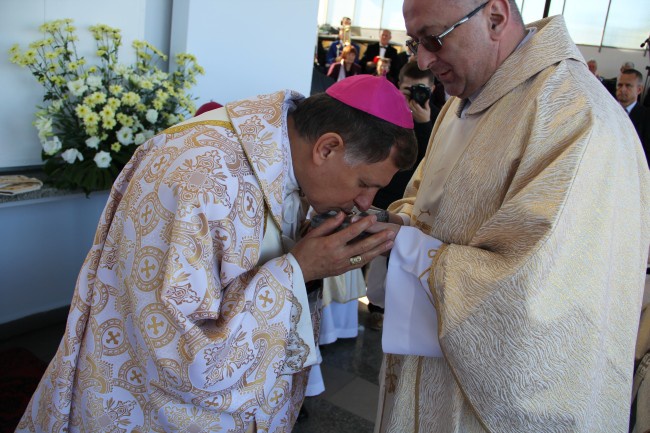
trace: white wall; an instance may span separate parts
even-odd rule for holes
[[[108,192],[92,193],[89,198],[82,194],[52,197],[8,203],[0,203],[0,237],[2,244],[0,251],[0,323],[4,323],[37,313],[53,310],[70,304],[78,273],[89,250],[92,245],[97,223],[108,197]]]
[[[206,75],[199,77],[197,86],[192,90],[192,94],[199,97],[197,105],[213,100],[222,104],[259,94],[269,93],[288,88],[308,96],[311,86],[311,80],[317,35],[318,0],[251,0],[241,1],[211,0],[174,0],[171,52],[189,52],[197,56],[199,62],[206,70]]]
[[[114,0],[108,1],[90,0],[3,0],[0,3],[0,74],[2,78],[3,102],[0,107],[0,167],[41,165],[40,146],[36,131],[32,124],[37,105],[42,104],[43,88],[36,81],[27,68],[21,68],[9,62],[8,49],[17,42],[23,50],[27,48],[28,44],[44,37],[38,32],[38,27],[45,22],[56,19],[72,18],[77,29],[77,34],[80,40],[77,45],[81,54],[94,60],[95,43],[87,28],[92,25],[104,24],[121,29],[123,41],[119,59],[126,63],[131,63],[135,57],[130,43],[135,39],[145,39],[145,29],[147,0]],[[156,40],[169,39],[157,34]],[[156,2],[162,6],[165,2]],[[151,0],[150,4],[156,4]]]
[[[206,71],[190,94],[198,97],[197,106],[211,100],[225,102],[288,88],[309,94],[317,32],[318,0],[110,0],[0,0],[0,71],[3,99],[0,112],[0,169],[41,165],[41,149],[33,123],[36,106],[42,103],[43,90],[27,69],[11,64],[8,59],[8,50],[16,42],[24,49],[29,43],[41,38],[37,28],[46,21],[62,18],[74,18],[80,40],[79,46],[89,59],[94,57],[94,42],[87,30],[88,26],[101,23],[122,29],[123,39],[120,58],[124,63],[133,61],[131,42],[135,39],[145,39],[173,57],[177,52],[188,52],[195,55]]]

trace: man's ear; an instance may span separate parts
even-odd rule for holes
[[[327,160],[332,158],[336,155],[345,152],[345,145],[343,139],[338,133],[329,132],[320,136],[316,141],[312,149],[312,157],[315,165],[319,166],[326,162]]]
[[[489,6],[490,33],[497,39],[501,37],[511,14],[510,7],[508,0],[493,0]]]

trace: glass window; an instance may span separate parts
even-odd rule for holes
[[[381,27],[382,0],[357,0],[356,3],[355,18],[353,22],[353,25],[365,28],[370,28],[377,29]]]
[[[599,46],[601,42],[602,34],[606,19],[609,0],[566,0],[564,11],[564,18],[571,37],[576,44],[593,45]]]
[[[522,5],[517,2],[521,12],[522,18],[524,23],[530,23],[538,20],[542,18],[543,16],[545,4],[545,0],[523,0],[523,10]]]
[[[405,24],[403,15],[402,10],[402,0],[384,0],[383,11],[381,22],[381,28],[386,28],[392,30],[396,30],[405,31]]]
[[[642,42],[650,35],[650,9],[648,0],[551,0],[549,16],[563,15],[573,41],[577,44],[584,45],[600,46],[602,41],[603,46],[632,49],[639,49]],[[385,28],[395,31],[404,31],[405,27],[402,12],[402,0],[321,0],[320,4],[326,3],[326,13],[319,11],[319,23],[325,14],[327,22],[338,28],[342,16],[349,16],[353,18],[353,25],[373,29]],[[546,0],[515,0],[520,10],[525,24],[542,19]]]
[[[650,31],[650,3],[646,0],[612,0],[604,34],[603,46],[624,48],[639,49],[642,42],[647,38]]]
[[[562,15],[563,13],[566,1],[564,0],[551,0],[551,4],[549,10],[549,16]]]
[[[341,19],[345,16],[352,18],[352,25],[357,25],[354,20],[354,12],[355,2],[348,0],[329,0],[328,3],[327,19],[327,23],[328,23],[337,28],[340,26]]]

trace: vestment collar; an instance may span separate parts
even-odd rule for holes
[[[286,90],[267,95],[260,95],[256,97],[227,104],[226,108],[232,124],[258,180],[264,196],[265,201],[278,228],[282,229],[282,218],[283,204],[288,191],[291,186],[298,187],[295,178],[287,178],[288,173],[293,174],[289,145],[286,135],[287,128],[286,123],[288,111],[294,107],[296,102],[305,98],[300,93],[290,90]]]
[[[571,39],[562,16],[554,16],[534,22],[525,27],[537,27],[537,31],[529,41],[511,54],[495,72],[485,85],[483,89],[467,110],[468,115],[476,114],[488,108],[504,96],[533,76],[550,66],[564,60],[571,59],[586,63],[578,49]]]

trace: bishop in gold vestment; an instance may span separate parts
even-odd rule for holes
[[[341,99],[347,84],[337,83],[338,95],[322,94],[306,99],[296,92],[284,91],[231,103],[166,130],[139,147],[114,184],[92,246],[78,278],[64,336],[17,429],[22,432],[232,432],[290,432],[302,403],[309,367],[316,362],[315,341],[318,333],[319,291],[307,292],[305,282],[319,277],[305,259],[338,243],[343,256],[324,277],[362,266],[359,249],[386,243],[385,235],[357,247],[346,243],[367,226],[357,224],[328,237],[327,246],[310,234],[293,246],[304,215],[298,180],[302,180],[305,199],[320,212],[357,206],[365,211],[374,196],[361,186],[361,179],[386,184],[402,164],[412,164],[416,147],[412,130],[379,116],[408,116],[408,109],[375,115],[354,107]],[[340,126],[339,111],[356,118],[360,128],[367,124],[392,131],[370,145],[365,139],[348,140],[349,128]],[[383,80],[367,77],[353,83],[377,97],[401,101],[401,93]],[[317,177],[305,176],[304,166],[342,177],[322,187]],[[346,147],[360,151],[355,163],[345,163]],[[376,145],[383,147],[385,157],[377,159]],[[315,126],[307,135],[299,129]],[[320,119],[326,110],[328,120]]]
[[[650,177],[643,150],[627,115],[587,68],[581,54],[570,39],[561,16],[530,24],[529,37],[512,52],[470,102],[451,97],[438,118],[426,155],[412,179],[403,199],[391,205],[390,210],[402,214],[411,224],[400,229],[391,254],[389,276],[410,274],[425,301],[400,312],[392,311],[388,284],[383,342],[395,348],[384,357],[376,432],[455,433],[627,432],[635,341],[650,237]],[[413,338],[412,347],[387,342],[391,313],[396,321],[414,322],[414,310],[427,301],[433,319],[428,327],[412,327],[410,334],[400,333],[401,341]],[[395,297],[404,297],[406,280],[399,279]],[[417,339],[428,340],[424,348],[418,347]]]

